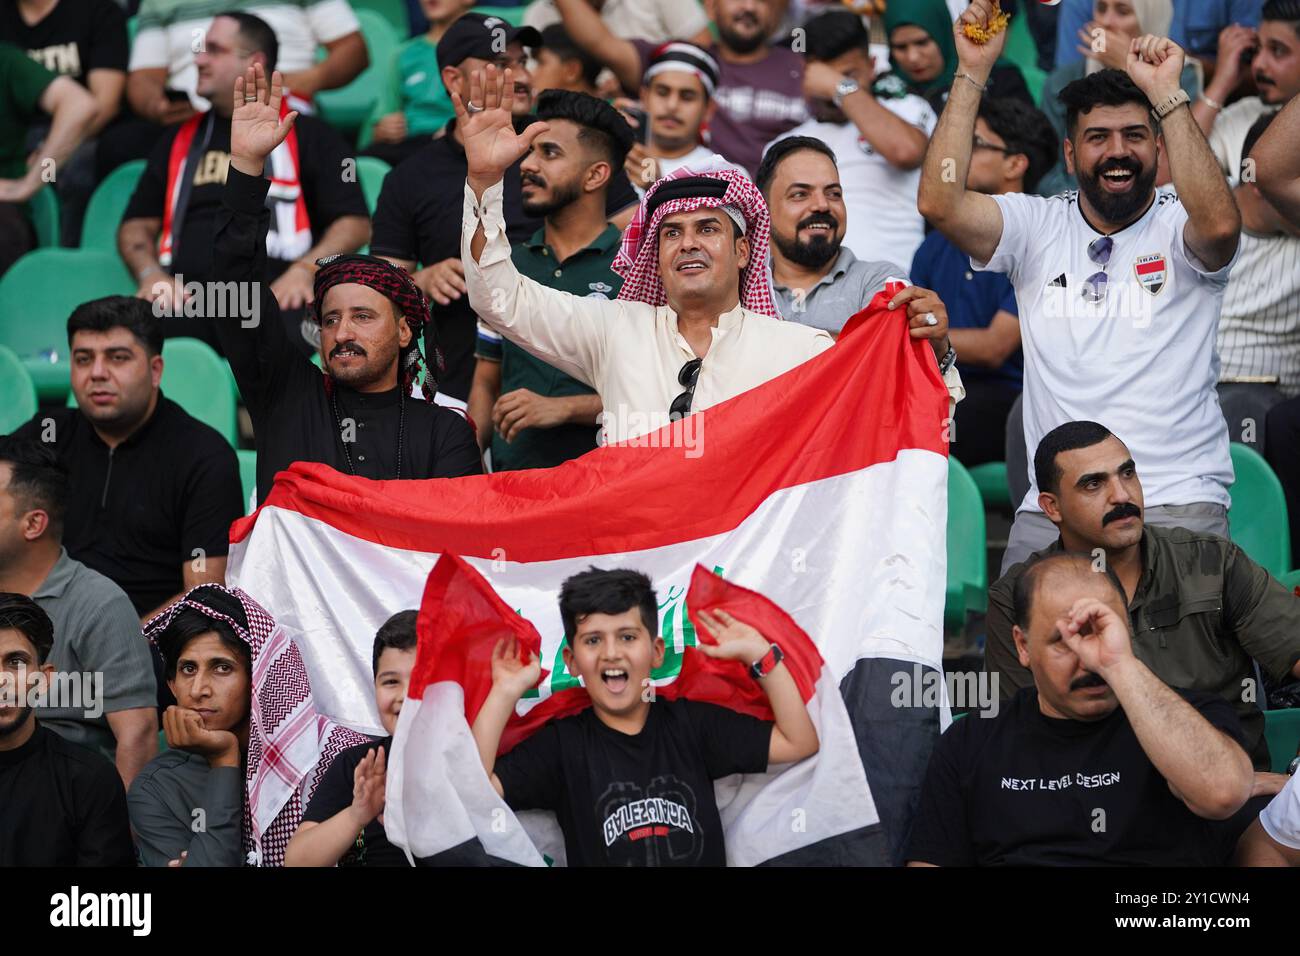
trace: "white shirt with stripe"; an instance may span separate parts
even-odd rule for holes
[[[1288,398],[1300,395],[1300,238],[1289,236],[1262,236],[1243,230],[1239,256],[1224,295],[1218,338],[1222,381],[1255,377],[1277,377],[1276,387]]]

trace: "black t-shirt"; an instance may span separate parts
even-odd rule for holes
[[[62,0],[38,23],[28,27],[17,9],[17,2],[0,3],[0,40],[15,44],[52,72],[71,77],[86,85],[89,73],[97,68],[126,72],[128,64],[126,19],[119,5],[112,0]]]
[[[638,735],[626,735],[604,725],[590,708],[577,715],[550,723],[496,762],[495,772],[502,785],[506,802],[515,810],[544,809],[556,812],[565,840],[568,865],[671,866],[701,865],[722,866],[726,863],[724,839],[712,781],[736,773],[759,773],[767,770],[772,724],[716,705],[683,700],[657,700],[650,708],[645,726]]]
[[[444,134],[397,166],[386,177],[374,212],[371,251],[374,255],[414,261],[418,268],[460,256],[464,185],[468,170],[464,149],[452,136],[455,120],[450,121]],[[440,383],[441,392],[467,401],[474,371],[477,319],[465,296],[446,306],[430,301],[437,335],[446,360],[446,373]],[[523,213],[519,163],[508,169],[503,181],[503,211],[508,239],[513,243],[525,241],[544,225],[542,221]],[[637,195],[621,169],[611,181],[605,210],[610,217],[637,202]],[[535,118],[516,119],[516,126],[523,126]]]
[[[67,504],[63,542],[71,557],[110,578],[126,592],[139,614],[147,613],[183,589],[182,565],[195,559],[195,548],[210,558],[227,555],[230,524],[245,513],[236,453],[217,431],[191,416],[160,393],[156,410],[141,428],[112,450],[104,443],[78,408],[44,410],[14,432],[23,437],[49,441],[72,478]],[[52,420],[52,432],[44,424]]]
[[[38,722],[32,737],[19,748],[0,752],[0,867],[23,866],[135,866],[124,786],[116,769],[103,755],[67,741]]]
[[[212,113],[196,130],[195,139],[209,138],[190,174],[192,187],[179,235],[173,236],[174,248],[170,271],[198,281],[222,281],[229,277],[213,275],[212,254],[217,221],[229,167],[230,121]],[[314,117],[300,116],[295,122],[299,145],[300,179],[314,241],[339,217],[347,215],[368,216],[368,210],[358,181],[343,178],[343,162],[349,155],[348,147],[336,131]],[[170,155],[179,125],[168,129],[153,148],[144,171],[124,213],[123,221],[138,218],[163,218]],[[289,261],[267,258],[265,280],[272,281],[289,265]]]
[[[303,817],[304,822],[323,823],[350,806],[353,799],[355,769],[369,751],[382,747],[386,756],[392,756],[392,736],[351,747],[341,752],[330,765],[321,779]],[[410,865],[403,851],[388,841],[384,827],[376,818],[359,831],[352,847],[339,861],[339,866],[394,867]]]
[[[1040,711],[1034,686],[1019,691],[994,719],[971,715],[952,725],[936,744],[926,774],[905,859],[945,866],[1138,865],[1183,866],[1224,865],[1223,842],[1214,822],[1198,817],[1171,793],[1167,783],[1143,751],[1129,722],[1120,707],[1101,721],[1085,722],[1048,718]],[[1190,691],[1179,692],[1209,723],[1241,743],[1243,736],[1232,706],[1215,695]]]

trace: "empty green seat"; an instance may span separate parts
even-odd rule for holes
[[[72,311],[83,302],[113,294],[133,294],[136,288],[118,255],[94,250],[50,248],[35,250],[20,258],[0,280],[0,344],[13,350],[31,375],[41,400],[61,401],[70,387],[66,323]]]
[[[471,11],[489,17],[498,17],[517,27],[523,25],[523,19],[527,9],[527,5],[504,7],[486,5],[473,7]]]
[[[233,375],[226,360],[205,343],[197,339],[180,337],[166,340],[163,349],[164,370],[161,385],[164,394],[196,418],[214,428],[234,447],[238,442],[238,427],[236,393]]]
[[[38,248],[52,248],[60,245],[60,231],[61,205],[53,184],[47,184],[36,193],[28,202],[28,207],[36,235]]]
[[[373,217],[382,185],[385,178],[392,168],[387,162],[376,157],[364,157],[357,158],[357,174],[369,212]]]
[[[1232,502],[1228,515],[1231,539],[1249,556],[1276,577],[1282,577],[1289,569],[1291,554],[1287,506],[1283,489],[1280,482],[1264,458],[1246,445],[1233,442],[1230,447],[1232,462],[1236,477],[1230,491]]]
[[[256,451],[249,449],[237,449],[237,453],[246,514],[250,514],[256,509]]]
[[[0,434],[7,434],[26,422],[36,413],[38,406],[36,389],[29,374],[16,354],[10,349],[0,346]]]
[[[1273,772],[1284,773],[1290,761],[1297,755],[1297,748],[1300,743],[1300,709],[1265,710],[1265,736],[1272,764]]]
[[[340,89],[323,91],[316,95],[315,101],[320,117],[345,134],[354,135],[369,116],[385,79],[383,73],[402,38],[383,16],[373,10],[359,9],[357,15],[369,54],[369,65],[350,83]]]
[[[997,507],[1008,508],[1012,505],[1007,477],[1007,467],[1005,462],[990,462],[970,467],[968,471],[978,489],[986,507]]]
[[[111,172],[96,188],[88,204],[80,239],[81,247],[101,250],[117,254],[117,232],[130,199],[146,166],[146,160],[135,160],[124,164]]]
[[[949,456],[947,536],[947,579],[945,605],[945,627],[956,630],[963,627],[968,612],[983,613],[986,609],[988,588],[984,505],[979,490],[971,476],[958,460]]]

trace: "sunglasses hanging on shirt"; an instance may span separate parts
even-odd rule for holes
[[[694,393],[703,359],[697,357],[686,362],[679,371],[678,380],[685,390],[674,399],[670,406],[669,421],[678,421],[690,413]]]
[[[1087,250],[1090,261],[1101,266],[1101,270],[1085,279],[1082,288],[1082,295],[1086,302],[1095,304],[1105,300],[1108,282],[1108,276],[1106,272],[1114,245],[1112,237],[1102,236],[1090,243]]]

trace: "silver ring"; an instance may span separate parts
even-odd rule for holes
[[[253,95],[246,94],[244,98],[244,103],[250,103],[255,102],[259,99],[256,94],[251,94]]]
[[[938,318],[932,313],[925,313],[922,317],[927,326],[931,326],[932,327],[938,324]]]
[[[468,100],[465,105],[467,112],[472,114],[484,111],[485,107],[477,105]]]

